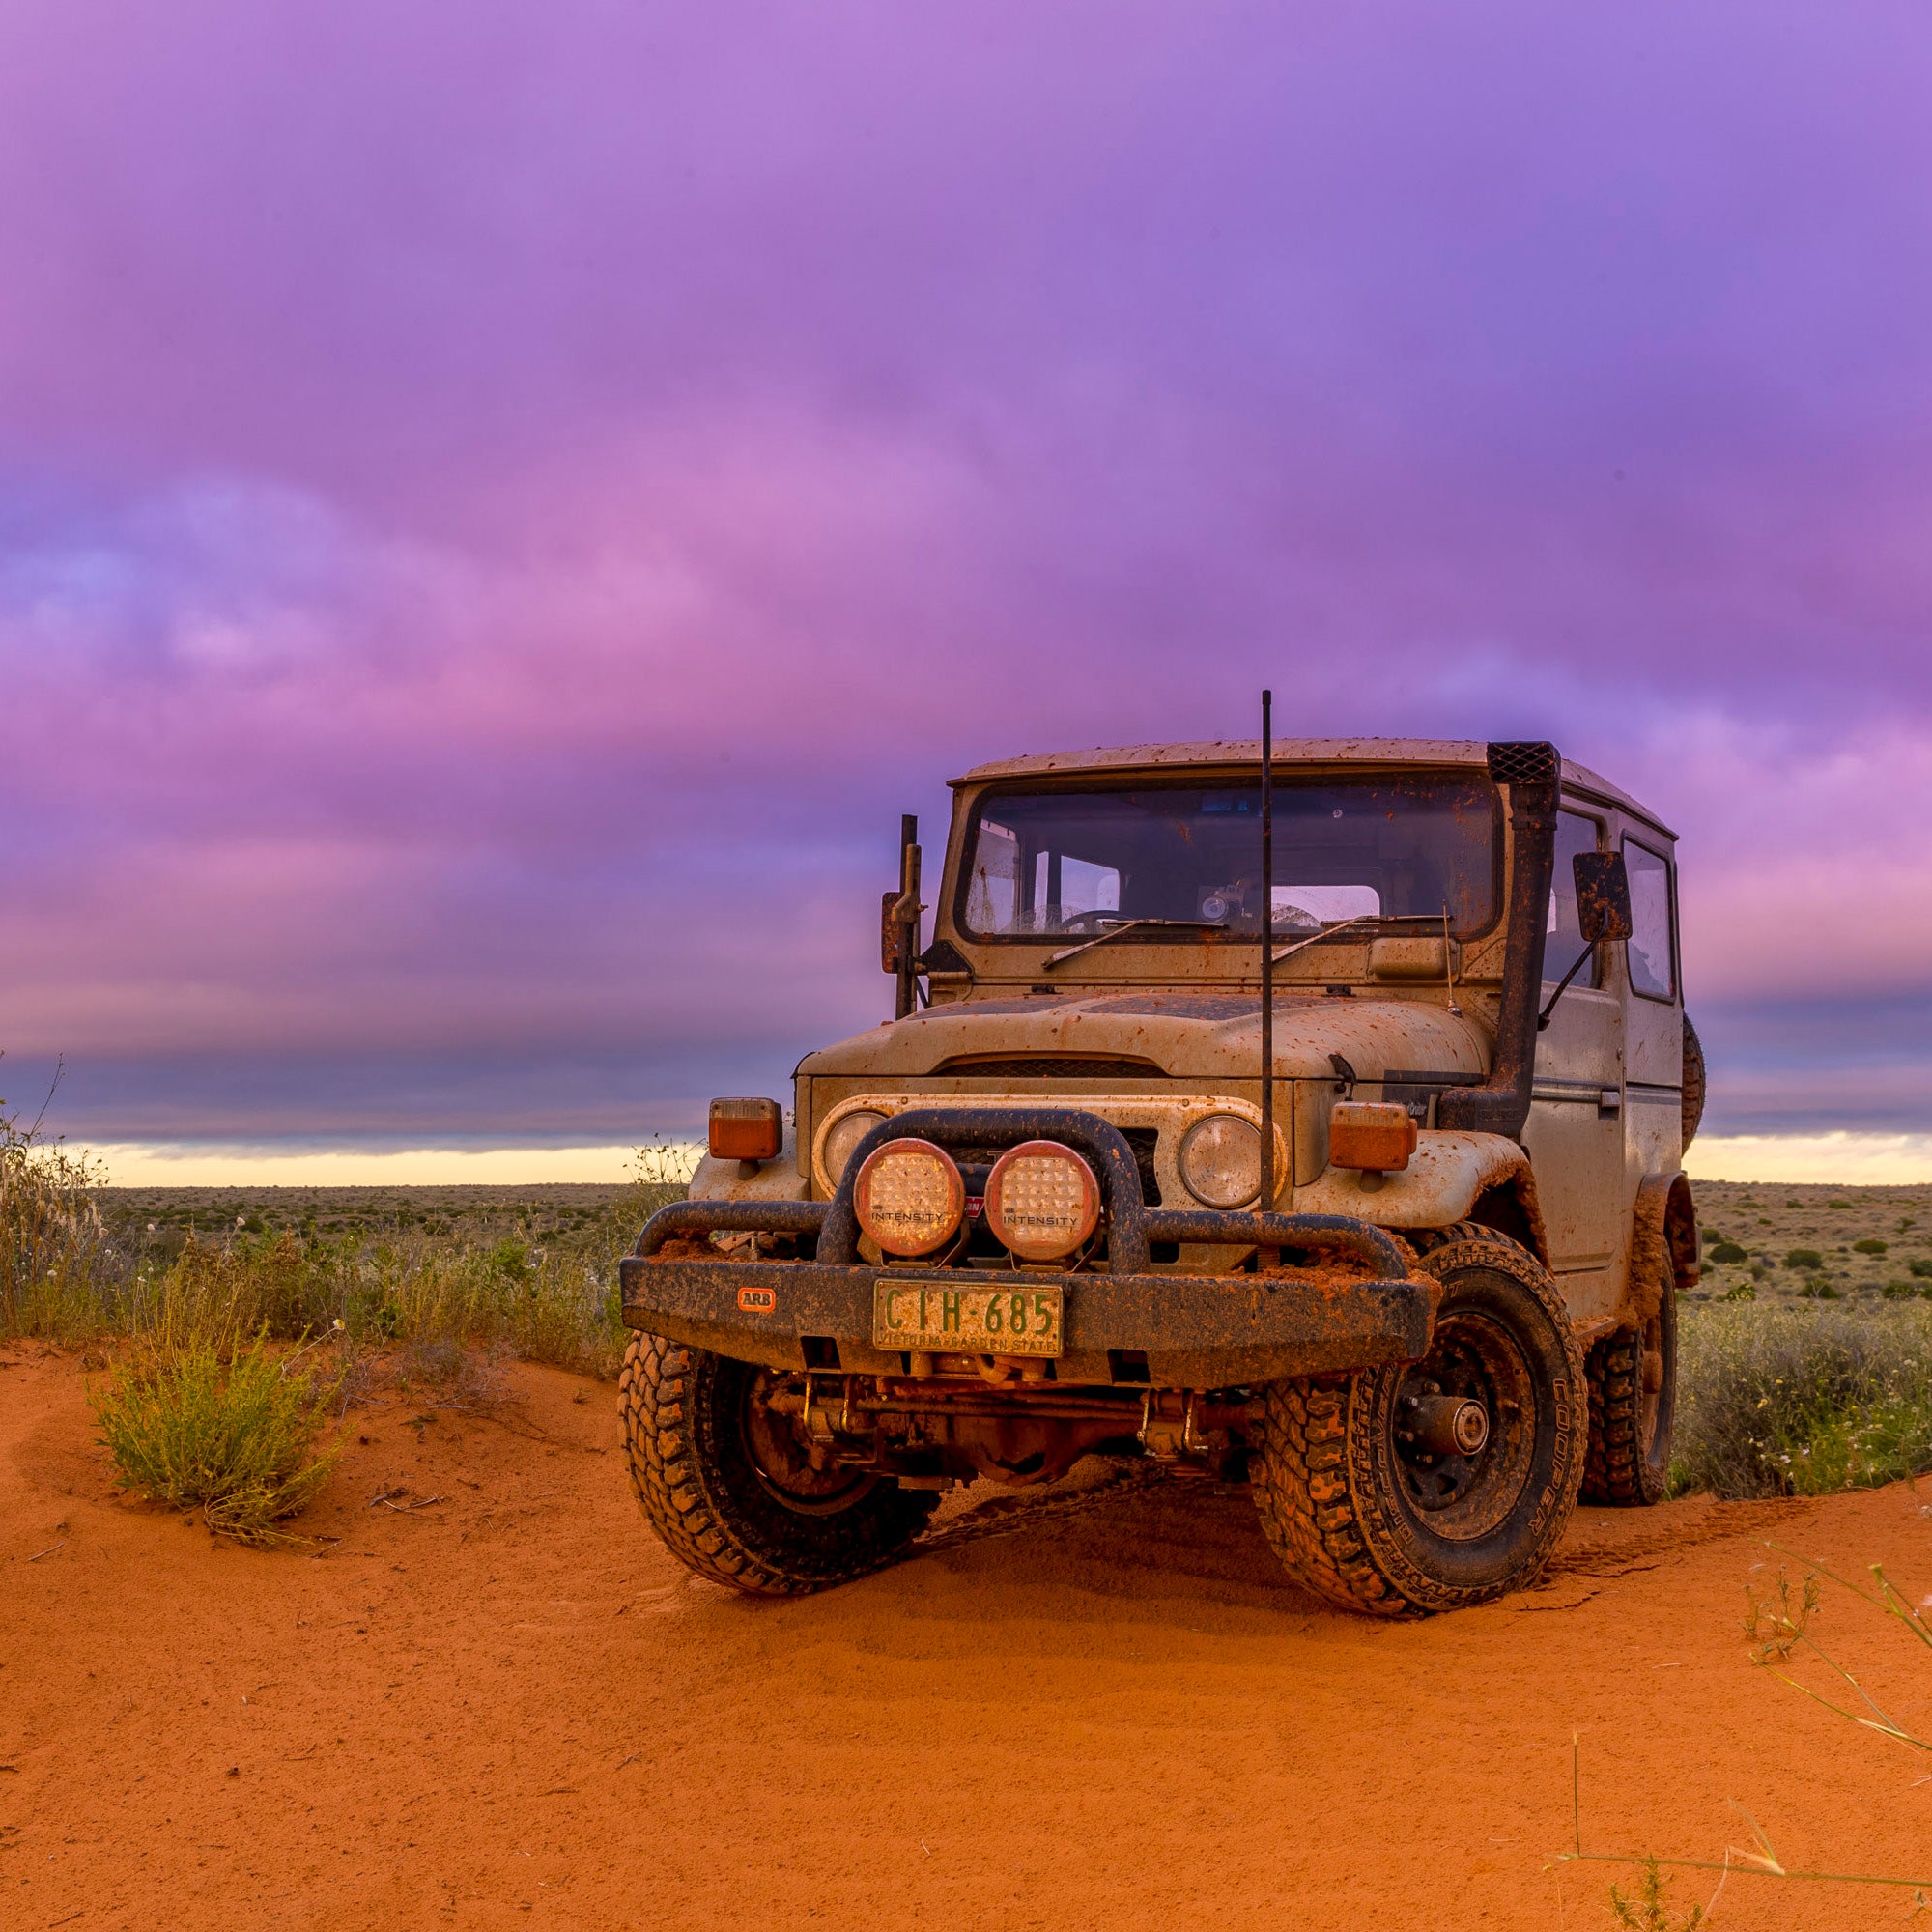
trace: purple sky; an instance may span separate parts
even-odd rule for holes
[[[1932,34],[1918,5],[1213,4],[549,5],[122,5],[14,0],[0,19],[0,902],[2,1093],[18,1105],[57,1051],[70,1061],[60,1125],[100,1139],[616,1140],[690,1122],[710,1092],[779,1089],[798,1054],[886,1010],[872,927],[902,809],[939,832],[946,778],[983,756],[1145,738],[1246,735],[1264,680],[1288,730],[1548,736],[1648,800],[1684,834],[1688,987],[1719,1072],[1719,1128],[1932,1127]]]

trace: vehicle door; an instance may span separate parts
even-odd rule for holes
[[[1614,1304],[1628,1240],[1623,1110],[1625,1012],[1609,943],[1586,949],[1578,920],[1573,861],[1577,853],[1609,849],[1610,829],[1605,817],[1568,807],[1559,813],[1556,859],[1546,943],[1543,1000],[1547,1004],[1566,971],[1588,952],[1538,1038],[1530,1113],[1522,1140],[1532,1161],[1552,1267],[1574,1311],[1583,1315]]]
[[[1632,900],[1633,933],[1624,951],[1628,982],[1625,1141],[1632,1189],[1647,1175],[1674,1173],[1682,1159],[1682,1008],[1673,840],[1648,826],[1637,826],[1621,839]]]

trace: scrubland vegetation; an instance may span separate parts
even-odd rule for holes
[[[299,1510],[327,1475],[329,1421],[384,1375],[420,1381],[459,1379],[474,1351],[546,1363],[611,1378],[624,1350],[615,1264],[652,1210],[683,1193],[683,1151],[662,1145],[640,1151],[633,1183],[611,1188],[311,1190],[113,1190],[89,1159],[0,1120],[0,1337],[81,1348],[107,1379],[91,1393],[101,1435],[126,1487],[171,1507],[200,1510],[212,1529],[253,1543],[289,1540],[276,1525]]]
[[[613,1377],[626,1338],[617,1312],[616,1263],[651,1211],[683,1192],[684,1151],[663,1146],[642,1151],[633,1183],[618,1187],[115,1190],[86,1157],[0,1122],[0,1335],[92,1349],[116,1367],[101,1427],[124,1471],[145,1492],[221,1515],[223,1493],[298,1503],[324,1419],[384,1354],[447,1369],[474,1350]],[[1932,1470],[1932,1206],[1909,1189],[1751,1188],[1708,1182],[1697,1188],[1706,1236],[1705,1284],[1682,1301],[1675,1488],[1733,1497],[1824,1493]],[[222,1478],[191,1475],[192,1457],[156,1420],[169,1406],[198,1415],[201,1435],[230,1442]],[[279,1445],[258,1467],[236,1446],[252,1434]]]
[[[606,1377],[613,1375],[624,1342],[616,1305],[616,1264],[651,1211],[683,1192],[681,1150],[661,1146],[640,1151],[634,1182],[617,1187],[202,1190],[112,1190],[84,1158],[15,1134],[0,1150],[0,1335],[82,1345],[113,1338],[176,1349],[201,1340],[231,1353],[259,1337],[291,1344],[334,1335],[348,1348],[462,1343]]]

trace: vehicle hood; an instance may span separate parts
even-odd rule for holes
[[[1024,1078],[1010,1063],[1034,1057],[1049,1062],[1039,1078],[1083,1078],[1068,1059],[1148,1063],[1144,1076],[1198,1080],[1255,1077],[1260,1062],[1260,1002],[1254,995],[1133,991],[1124,993],[958,1001],[890,1022],[807,1057],[797,1070],[804,1077],[977,1077],[973,1061],[997,1062],[986,1077]],[[1279,994],[1274,1003],[1275,1058],[1278,1077],[1333,1078],[1332,1054],[1340,1054],[1365,1081],[1395,1069],[1485,1074],[1492,1043],[1487,1027],[1428,1001]],[[1094,1077],[1135,1077],[1122,1066],[1095,1067]]]

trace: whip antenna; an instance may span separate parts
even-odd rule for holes
[[[1275,1196],[1273,1115],[1274,1070],[1272,975],[1273,959],[1272,881],[1271,689],[1262,693],[1261,851],[1261,1187],[1259,1207],[1262,1213],[1272,1211]]]

